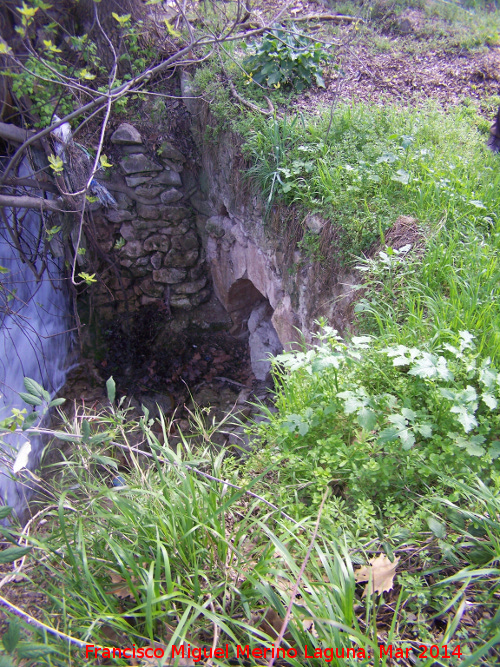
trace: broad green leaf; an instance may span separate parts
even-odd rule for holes
[[[10,620],[8,630],[3,634],[2,638],[2,642],[5,649],[8,653],[12,653],[15,649],[19,641],[20,637],[20,626],[17,620]]]
[[[309,431],[309,426],[307,423],[303,422],[298,426],[298,428],[299,434],[303,436],[307,434]]]
[[[41,385],[31,378],[25,377],[24,380],[24,385],[27,391],[31,394],[36,396],[43,397],[45,390]]]
[[[22,425],[22,430],[26,430],[30,428],[40,419],[40,415],[36,412],[33,412],[26,416]]]
[[[397,439],[399,434],[398,429],[393,427],[389,427],[380,432],[378,442],[382,444],[393,441]]]
[[[416,440],[414,435],[412,431],[408,429],[399,432],[398,435],[402,442],[404,451],[407,451],[412,448]]]
[[[453,413],[457,414],[457,418],[463,427],[466,433],[470,432],[473,428],[477,426],[477,421],[473,413],[467,406],[459,405],[455,405],[449,410]],[[477,409],[477,403],[476,406]]]
[[[10,563],[22,557],[31,551],[32,547],[12,547],[4,550],[0,552],[0,564]]]
[[[446,528],[444,524],[433,517],[427,518],[427,523],[430,529],[435,536],[440,539],[444,539],[446,536]]]
[[[485,441],[484,437],[480,435],[476,435],[468,439],[459,436],[455,438],[455,444],[459,447],[466,450],[469,455],[479,457],[485,455],[485,449],[482,445]]]
[[[399,169],[391,178],[391,180],[394,181],[399,182],[405,185],[407,185],[409,181],[410,177],[409,173],[403,169]]]
[[[89,443],[90,445],[100,444],[105,441],[109,439],[111,437],[109,433],[105,432],[106,433],[100,433],[96,434],[90,438]]]
[[[74,442],[79,442],[82,440],[79,436],[72,434],[64,432],[58,431],[54,431],[53,433],[54,437],[55,437],[63,441]]]
[[[394,424],[397,428],[402,430],[407,428],[407,421],[402,414],[392,414],[387,417],[388,421]]]
[[[414,427],[417,432],[419,432],[425,439],[432,437],[432,425],[428,424],[421,424]]]
[[[453,375],[449,369],[448,370],[446,359],[443,357],[437,357],[429,353],[425,352],[419,360],[413,365],[409,372],[410,375],[426,378],[440,378],[446,380],[454,380]]]
[[[483,393],[482,395],[482,399],[485,404],[492,410],[496,408],[498,404],[498,402],[494,395],[490,393]]]
[[[55,399],[50,402],[48,407],[50,408],[59,406],[66,402],[66,399],[64,398],[58,398],[56,399]]]
[[[32,396],[34,395],[23,392],[19,393],[20,398],[26,403],[33,406],[38,406],[42,405],[43,401],[42,399],[37,396]]]
[[[103,465],[112,467],[113,469],[118,470],[118,466],[117,461],[112,458],[104,455],[100,455],[94,454],[96,455],[93,455],[94,460]]]
[[[401,411],[402,415],[412,423],[415,419],[417,415],[414,411],[408,408],[403,408]]]
[[[364,407],[358,412],[357,420],[361,427],[367,431],[372,431],[377,424],[377,418],[376,413],[372,410],[368,408]]]
[[[114,380],[112,376],[106,381],[106,387],[108,399],[110,403],[114,403],[116,396],[116,385]]]
[[[312,362],[311,367],[312,372],[316,373],[324,370],[331,367],[338,369],[340,365],[339,356],[330,355],[318,357]]]
[[[496,440],[492,442],[488,452],[492,459],[497,459],[500,455],[500,440]]]

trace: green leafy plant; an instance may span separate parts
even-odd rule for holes
[[[293,25],[288,29],[278,27],[264,34],[262,40],[254,46],[254,53],[246,58],[243,63],[250,80],[258,83],[277,88],[283,85],[291,85],[299,92],[310,87],[314,84],[321,87],[325,86],[322,74],[322,66],[330,57],[324,47],[299,31],[297,27]]]

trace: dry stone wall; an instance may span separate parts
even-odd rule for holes
[[[196,216],[188,201],[192,191],[191,179],[183,179],[186,163],[185,156],[169,142],[164,142],[156,155],[150,154],[138,130],[128,123],[122,123],[111,137],[118,163],[101,182],[116,196],[117,208],[98,209],[94,214],[95,229],[100,248],[110,256],[117,270],[107,272],[109,277],[96,287],[94,302],[102,317],[111,317],[116,313],[135,310],[141,306],[153,304],[170,309],[191,310],[210,299],[211,292],[204,251],[196,229]]]

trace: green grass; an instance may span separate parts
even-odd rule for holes
[[[499,289],[500,175],[497,158],[484,149],[485,135],[476,130],[476,118],[469,109],[446,112],[431,106],[418,110],[361,105],[339,106],[334,113],[330,131],[328,113],[319,118],[297,117],[253,124],[247,131],[246,154],[254,162],[249,172],[262,190],[269,207],[276,204],[296,207],[305,216],[308,211],[320,213],[336,231],[336,247],[331,247],[326,263],[336,259],[348,263],[382,239],[400,215],[413,217],[428,239],[424,259],[409,256],[394,269],[390,281],[387,268],[382,262],[370,262],[367,281],[373,287],[358,309],[364,330],[388,336],[391,341],[413,344],[431,340],[435,345],[448,333],[466,329],[475,335],[480,353],[498,360],[500,322],[498,305]]]
[[[369,665],[390,667],[389,657],[379,655],[380,627],[385,629],[384,642],[402,650],[413,647],[416,627],[418,643],[447,644],[450,655],[460,642],[462,661],[456,656],[446,660],[447,665],[474,664],[485,645],[493,657],[495,643],[500,639],[494,621],[499,559],[498,495],[482,485],[474,488],[447,478],[440,481],[446,500],[429,493],[425,501],[409,494],[407,501],[420,519],[420,527],[408,516],[395,512],[386,527],[375,515],[363,523],[369,508],[365,501],[353,515],[337,496],[328,496],[315,540],[313,527],[318,518],[317,504],[297,504],[295,522],[246,493],[257,489],[268,474],[274,478],[270,499],[281,502],[277,490],[296,494],[301,488],[275,457],[273,466],[248,480],[227,452],[192,448],[188,437],[174,451],[167,445],[169,425],[161,418],[155,426],[146,416],[138,422],[128,422],[126,411],[112,407],[98,413],[84,409],[64,427],[75,443],[71,461],[62,460],[58,474],[45,484],[46,502],[21,538],[29,551],[22,566],[24,591],[41,591],[47,598],[43,619],[47,626],[85,643],[107,647],[161,647],[168,656],[173,645],[229,645],[231,658],[238,644],[258,650],[273,645],[277,634],[262,619],[283,619],[295,585],[297,592],[283,646],[299,651],[287,659],[294,667],[325,664],[323,658],[303,658],[306,644],[309,656],[319,648],[357,649],[356,658],[326,654],[337,667],[353,667],[363,651]],[[68,664],[99,665],[94,651],[85,659],[85,651],[12,617],[0,654],[0,665],[61,667]],[[365,584],[356,584],[355,568],[384,551],[391,560],[398,551],[412,560],[411,567],[398,567],[395,593],[361,597]],[[473,631],[460,624],[466,597],[473,593],[484,620]],[[445,621],[438,639],[430,628],[429,620],[436,613]],[[21,535],[14,525],[1,531],[16,543]],[[299,410],[306,395],[288,395]],[[119,460],[122,487],[113,488]],[[420,662],[425,667],[435,664],[434,657]],[[129,664],[117,656],[111,664]],[[291,376],[299,385],[300,374]],[[429,571],[435,583],[429,586]]]

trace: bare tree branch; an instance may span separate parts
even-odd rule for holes
[[[0,195],[0,207],[25,208],[55,211],[63,211],[60,204],[53,200],[23,195],[16,196],[14,195]]]

